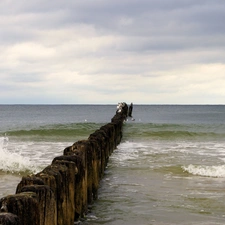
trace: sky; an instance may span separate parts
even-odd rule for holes
[[[139,104],[225,104],[225,0],[219,0],[81,0],[18,0],[0,0],[0,7],[0,100],[0,104],[116,104],[120,102]]]

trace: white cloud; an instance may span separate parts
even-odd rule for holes
[[[22,0],[18,2],[1,0],[0,23],[1,27],[0,36],[0,67],[1,89],[0,103],[116,103],[120,101],[133,101],[137,103],[171,103],[223,103],[225,94],[223,90],[225,59],[224,47],[225,43],[225,30],[222,22],[225,18],[225,2],[219,0],[213,1],[181,1],[175,0],[163,1],[157,0],[100,1],[75,2],[70,0],[49,2],[40,0],[30,1]]]

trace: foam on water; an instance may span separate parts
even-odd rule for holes
[[[20,153],[9,151],[7,147],[8,146],[8,142],[9,140],[7,136],[3,137],[0,137],[0,156],[1,154],[0,163],[0,171],[6,172],[17,173],[35,173],[39,170],[31,161],[28,157],[25,157],[20,154]]]
[[[145,143],[141,143],[135,142],[128,141],[121,143],[118,147],[116,151],[115,149],[113,156],[112,154],[111,158],[116,160],[117,163],[122,163],[122,164],[127,162],[128,161],[137,160],[140,156],[140,152],[142,152],[143,153],[148,151],[147,149],[147,145],[143,144]]]
[[[225,178],[225,165],[213,166],[195,165],[189,164],[191,165],[185,166],[183,166],[182,169],[187,172],[191,174],[196,175],[210,177],[216,177]]]

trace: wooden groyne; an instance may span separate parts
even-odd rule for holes
[[[92,204],[96,198],[97,200],[99,183],[104,173],[109,157],[112,152],[120,142],[122,137],[122,131],[123,123],[127,116],[128,108],[126,103],[120,103],[117,107],[116,113],[109,123],[101,127],[89,136],[87,140],[81,140],[64,149],[63,154],[53,159],[52,163],[40,172],[36,174],[23,177],[16,190],[16,194],[7,196],[0,199],[0,225],[73,225],[75,221],[79,221],[80,218],[84,217],[88,210],[88,205]]]

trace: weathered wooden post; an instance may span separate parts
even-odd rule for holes
[[[84,216],[87,212],[88,207],[87,194],[87,154],[85,146],[83,141],[79,141],[75,143],[70,147],[64,150],[64,154],[65,156],[69,155],[71,156],[75,156],[76,163],[77,167],[76,181],[74,182],[76,183],[75,188],[75,218],[76,220],[81,217],[85,217]]]
[[[15,214],[4,212],[0,212],[0,224],[3,225],[19,225],[18,215],[17,217]]]
[[[21,225],[40,225],[40,208],[38,203],[36,194],[33,192],[26,192],[22,193],[13,195],[9,195],[5,197],[0,200],[0,208],[5,210],[3,211],[14,214],[18,217],[18,224]]]
[[[36,193],[37,199],[40,209],[40,225],[57,225],[57,224],[56,203],[54,194],[53,192],[48,185],[28,185],[21,188],[21,192],[32,192]]]
[[[105,125],[100,128],[100,130],[103,130],[106,134],[108,138],[107,142],[109,147],[109,154],[110,156],[113,150],[114,149],[116,148],[114,140],[115,140],[115,128],[113,124],[111,123],[109,123]]]
[[[17,186],[16,193],[20,193],[22,188],[25,186],[30,185],[44,185],[44,181],[40,178],[34,175],[30,175],[26,176],[23,176],[21,181],[20,182]]]
[[[55,196],[56,203],[57,209],[57,225],[63,225],[67,224],[69,225],[72,224],[67,221],[71,219],[67,217],[67,195],[67,191],[66,191],[68,183],[67,176],[68,170],[66,166],[65,165],[61,165],[51,164],[51,165],[47,167],[41,172],[37,174],[37,176],[43,179],[44,183],[50,187],[53,192]]]

